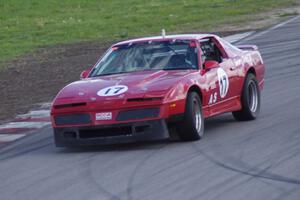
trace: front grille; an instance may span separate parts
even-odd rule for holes
[[[164,98],[160,97],[153,97],[151,98],[130,98],[126,100],[129,102],[140,102],[155,101],[160,101]]]
[[[87,124],[91,123],[91,118],[89,114],[74,114],[70,115],[63,115],[54,117],[55,123],[55,124],[59,126],[60,125],[80,125]]]
[[[130,126],[123,126],[121,127],[115,127],[103,128],[87,129],[83,129],[79,131],[79,136],[81,139],[98,138],[108,137],[121,136],[131,135],[132,133],[132,127]]]
[[[134,120],[141,119],[151,118],[158,117],[160,109],[158,108],[148,108],[144,109],[138,109],[134,110],[120,111],[116,119],[118,121]]]
[[[57,109],[69,108],[74,107],[85,106],[88,104],[84,102],[80,102],[82,103],[77,103],[67,104],[55,105],[54,108]]]

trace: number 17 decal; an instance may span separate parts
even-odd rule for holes
[[[112,96],[119,95],[126,92],[128,89],[128,87],[124,85],[118,85],[116,86],[107,87],[103,89],[102,89],[99,91],[97,93],[98,96]]]
[[[221,68],[218,68],[217,75],[218,73],[218,80],[219,84],[220,96],[222,98],[224,98],[228,92],[229,86],[229,81],[228,76],[225,71]]]

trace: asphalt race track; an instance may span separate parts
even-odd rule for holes
[[[262,108],[260,117],[256,121],[246,122],[235,122],[230,113],[206,121],[206,134],[203,140],[197,142],[185,143],[173,141],[123,145],[75,150],[54,147],[51,127],[46,128],[39,132],[18,141],[0,150],[0,200],[14,200],[18,199],[39,200],[58,199],[87,200],[134,200],[186,200],[211,199],[230,200],[261,199],[265,200],[300,199],[300,16],[286,23],[264,32],[249,37],[240,43],[255,44],[259,46],[266,64],[267,69],[265,89],[262,94]]]

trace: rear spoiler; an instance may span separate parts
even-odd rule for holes
[[[255,45],[237,45],[237,49],[238,48],[245,51],[257,51],[258,49],[259,48]]]

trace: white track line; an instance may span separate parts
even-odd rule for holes
[[[12,142],[13,141],[21,138],[25,136],[27,134],[0,134],[0,142],[4,142],[4,143],[8,142]]]
[[[238,34],[232,35],[222,38],[224,39],[231,43],[233,43],[243,39],[244,38],[245,38],[254,33],[253,31],[251,32],[240,33]]]
[[[289,23],[298,19],[299,17],[300,19],[300,16],[295,16],[297,17],[294,17],[288,20],[278,24],[266,30],[259,33],[255,34],[254,35],[249,37],[243,40],[246,41],[253,40],[253,39],[263,35],[271,31],[279,28]]]
[[[6,129],[23,128],[27,128],[38,129],[50,124],[50,122],[11,122],[9,123],[5,123],[7,124],[0,125],[0,132],[1,130],[2,129]]]
[[[41,105],[41,109],[49,109],[50,110],[52,103],[50,102],[46,102],[48,103],[42,103]]]
[[[35,118],[33,119],[39,118],[50,117],[50,110],[37,110],[35,111],[31,111],[25,114],[18,115],[16,118],[23,119],[30,117],[31,118]]]

